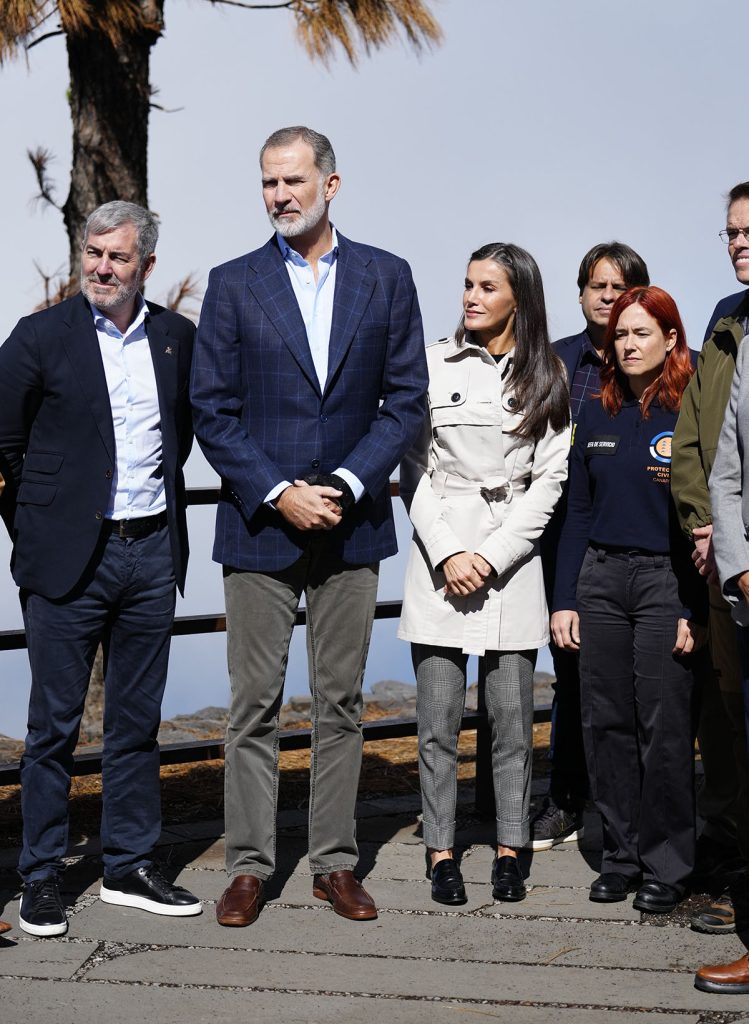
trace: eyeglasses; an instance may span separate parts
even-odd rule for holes
[[[749,244],[749,227],[744,228],[727,228],[718,232],[719,236],[723,242],[727,244],[737,241],[740,235],[743,235],[745,241]]]

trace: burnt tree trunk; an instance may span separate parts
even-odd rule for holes
[[[70,277],[77,279],[80,267],[80,253],[86,217],[99,205],[114,199],[126,200],[147,207],[147,149],[151,90],[150,79],[150,52],[163,30],[163,0],[138,0],[141,16],[141,28],[123,38],[117,48],[101,31],[67,36],[73,148],[70,190],[62,211],[69,242]],[[101,650],[99,650],[91,677],[80,739],[95,742],[101,737],[103,700],[103,678]]]
[[[77,278],[85,219],[99,205],[117,198],[147,206],[147,154],[150,101],[150,52],[163,30],[163,0],[137,0],[141,11],[141,28],[123,38],[116,48],[104,33],[95,31],[67,37],[73,146],[70,190],[62,211],[69,240],[70,276]]]

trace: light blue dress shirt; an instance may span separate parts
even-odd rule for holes
[[[91,308],[103,363],[109,395],[115,439],[115,469],[106,517],[115,520],[140,518],[157,514],[167,509],[162,468],[162,441],[157,386],[146,330],[147,307],[141,296],[135,318],[123,334],[106,315],[93,304]]]
[[[318,259],[318,278],[316,282],[312,266],[277,232],[276,236],[302,316],[313,361],[321,392],[325,389],[328,371],[329,345],[333,313],[338,251],[337,232],[332,227],[332,249]],[[354,474],[340,466],[334,472],[347,482],[357,502],[364,492],[364,486]],[[270,504],[290,485],[290,481],[283,481],[272,489],[264,500]]]

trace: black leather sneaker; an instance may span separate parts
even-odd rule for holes
[[[508,855],[500,857],[495,857],[492,867],[491,879],[493,890],[493,898],[497,900],[514,902],[524,900],[527,894],[521,870],[517,858]]]
[[[431,869],[431,896],[434,901],[447,905],[461,905],[467,903],[467,898],[461,872],[455,860],[448,858],[437,862]]]
[[[166,916],[190,916],[200,914],[202,910],[201,902],[194,895],[184,888],[174,885],[167,880],[156,865],[152,864],[132,871],[119,879],[104,877],[100,891],[102,901],[112,904],[131,907]]]
[[[21,928],[28,933],[37,936],[54,936],[64,934],[68,928],[68,921],[56,878],[48,877],[42,879],[25,883],[23,890],[19,915],[19,923]]]
[[[541,851],[550,849],[557,845],[572,842],[576,842],[583,837],[584,832],[582,812],[574,812],[559,807],[549,798],[530,823],[530,838],[524,847],[537,851]]]

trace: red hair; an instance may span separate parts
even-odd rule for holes
[[[673,298],[664,290],[655,286],[630,288],[617,299],[612,308],[605,334],[600,396],[603,406],[610,415],[616,415],[621,409],[625,393],[626,378],[618,367],[614,344],[615,331],[622,313],[633,304],[639,304],[657,323],[666,337],[672,330],[676,330],[676,343],[667,354],[660,375],[644,392],[641,401],[642,417],[647,420],[649,407],[656,398],[664,408],[675,413],[679,411],[683,393],[694,371],[681,318]]]

